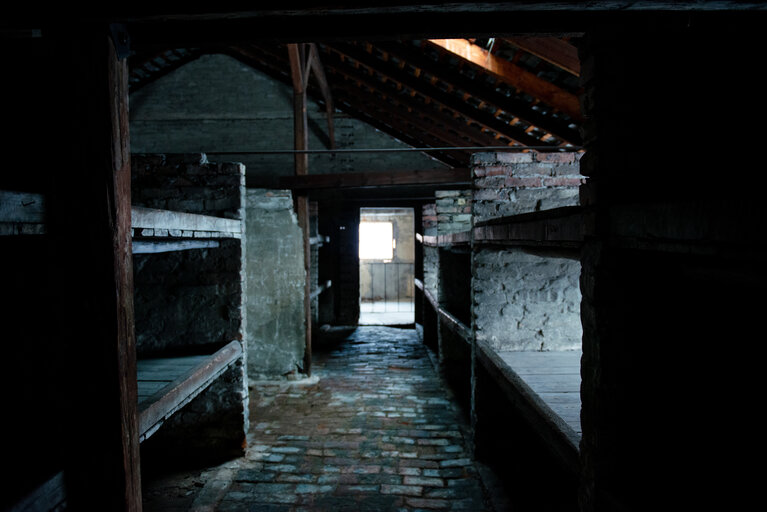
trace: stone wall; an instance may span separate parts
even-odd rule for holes
[[[519,247],[481,246],[474,247],[472,267],[473,307],[476,340],[488,342],[495,350],[534,350],[539,351],[580,349],[582,333],[580,318],[581,293],[579,287],[580,266],[577,253],[570,254]],[[481,153],[473,155],[474,196],[472,203],[475,223],[501,217],[579,204],[579,186],[585,181],[579,170],[580,153]]]
[[[242,340],[245,326],[244,301],[243,244],[240,239],[219,240],[220,247],[150,254],[134,254],[134,293],[137,350],[138,356],[143,357],[172,353],[205,353],[234,339]],[[204,154],[185,155],[132,155],[132,205],[238,219],[243,219],[244,167],[235,163],[208,163]]]
[[[423,281],[424,287],[428,290],[436,297],[438,293],[438,249],[424,244],[423,249]],[[427,236],[437,236],[437,223],[436,204],[432,203],[422,206],[422,235]]]
[[[470,230],[472,225],[472,210],[471,206],[472,194],[472,190],[453,190],[435,191],[436,204],[435,211],[437,218],[437,235],[462,232]]]
[[[578,260],[536,254],[517,248],[507,248],[502,250],[494,249],[475,250],[473,266],[473,281],[475,333],[477,341],[487,341],[496,351],[513,350],[539,351],[580,349],[582,333],[580,322],[580,302],[581,296],[579,286],[580,264]]]
[[[248,357],[248,374],[252,379],[269,378],[293,375],[302,370],[305,347],[304,295],[305,281],[303,235],[294,212],[292,194],[285,190],[248,189],[246,199],[247,222],[246,227],[249,257],[246,266],[247,314],[249,319],[247,335]]]
[[[244,281],[245,233],[240,238],[218,239],[219,247],[146,254],[133,254],[133,264],[136,349],[139,358],[191,354],[211,354],[234,339],[244,343],[246,328]],[[184,155],[132,155],[132,202],[134,206],[172,210],[244,220],[244,167],[237,163],[210,163],[203,154]],[[234,455],[242,451],[247,424],[247,381],[244,358],[230,368],[223,377],[200,394],[150,438],[153,444],[171,451],[175,446],[182,452],[194,449],[202,457],[216,453]]]

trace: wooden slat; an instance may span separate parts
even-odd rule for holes
[[[581,407],[580,392],[581,377],[580,372],[581,350],[576,351],[546,352],[502,352],[498,354],[547,405],[552,411],[566,421],[573,431],[580,435],[581,429],[579,412]]]
[[[434,126],[428,129],[431,133],[440,132],[437,136],[446,140],[446,145],[450,144],[445,137],[445,132],[453,131],[461,137],[473,141],[472,145],[498,145],[499,141],[474,127],[469,126],[466,122],[459,123],[454,116],[435,108],[429,108],[422,102],[418,101],[408,94],[403,94],[400,88],[391,86],[393,82],[380,80],[373,75],[362,73],[357,68],[350,66],[348,62],[341,59],[337,51],[332,51],[328,48],[327,57],[328,69],[336,78],[335,89],[341,88],[341,80],[350,84],[355,84],[356,92],[352,91],[346,95],[348,99],[357,99],[364,104],[359,107],[365,110],[369,108],[367,103],[382,104],[380,97],[402,110],[402,115],[409,119],[421,117],[429,121]],[[364,92],[360,97],[360,91],[366,89],[374,91],[374,95]],[[464,142],[451,144],[458,146],[466,146]]]
[[[546,211],[528,213],[476,223],[473,229],[474,243],[485,244],[520,244],[545,245],[569,247],[577,247],[582,243],[586,235],[593,231],[593,213],[589,210],[578,206],[558,208]]]
[[[280,177],[279,187],[295,190],[311,190],[349,188],[364,188],[390,186],[439,184],[446,185],[451,184],[466,185],[471,183],[470,169],[466,168],[455,168],[451,169],[417,170],[409,170],[378,172],[364,172],[291,176]]]
[[[189,240],[167,241],[150,241],[134,240],[132,243],[133,254],[151,254],[180,251],[207,248],[215,248],[220,246],[220,242],[216,240]]]
[[[523,145],[546,145],[546,143],[525,133],[487,113],[472,107],[450,93],[444,91],[430,82],[404,72],[395,63],[386,62],[355,46],[346,44],[335,44],[332,49],[342,55],[350,58],[380,73],[388,80],[392,80],[456,112],[478,124],[498,133],[511,140]]]
[[[306,79],[307,72],[304,53],[305,45],[289,44],[288,49],[293,87],[294,119],[294,147],[297,151],[294,156],[295,176],[304,176],[308,175],[308,154],[300,151],[308,150],[308,129]],[[304,195],[298,195],[294,199],[298,222],[303,234],[304,264],[305,274],[304,299],[305,348],[304,357],[304,371],[307,376],[311,375],[312,350],[311,313],[311,255],[309,225],[309,212],[308,197]]]
[[[311,299],[313,299],[317,297],[332,286],[332,281],[328,280],[324,284],[320,286],[311,293]]]
[[[6,512],[32,512],[66,510],[66,486],[65,477],[63,472],[59,472],[54,475],[43,483],[33,491],[7,509],[2,509]]]
[[[205,358],[196,365],[177,376],[175,380],[169,384],[164,386],[152,396],[142,401],[139,407],[139,426],[140,440],[143,441],[151,435],[165,420],[204,390],[234,362],[242,356],[242,347],[240,342],[235,340],[231,342],[211,356]],[[168,364],[168,360],[163,363]]]
[[[463,91],[484,104],[491,105],[497,109],[494,115],[505,112],[564,141],[577,146],[583,144],[579,131],[569,126],[569,124],[549,115],[542,114],[539,110],[533,110],[534,103],[500,93],[495,89],[480,81],[471,78],[461,73],[451,66],[427,58],[423,53],[405,44],[386,42],[376,42],[376,47],[386,51],[434,76],[438,77],[455,88]]]
[[[241,238],[243,227],[241,220],[197,214],[133,206],[131,210],[131,226],[136,236],[179,236],[207,238],[226,237]]]
[[[503,358],[503,353],[498,353],[492,349],[488,343],[482,340],[476,340],[476,356],[478,361],[510,401],[534,428],[553,453],[557,455],[565,466],[574,474],[579,474],[580,469],[579,456],[579,447],[581,435],[563,418],[553,410],[551,405],[557,402],[550,399],[546,393],[542,396],[535,392],[532,387],[525,382]],[[566,416],[571,419],[571,413],[567,412]],[[562,400],[562,394],[558,393],[558,398]],[[548,403],[543,397],[549,398]]]
[[[464,232],[459,232],[440,235],[437,236],[437,246],[444,247],[456,245],[466,245],[471,243],[471,231],[462,231]]]
[[[477,66],[514,87],[518,88],[543,102],[561,111],[577,121],[582,120],[579,100],[577,96],[556,86],[540,78],[536,75],[509,61],[498,57],[464,39],[429,39],[430,43]]]
[[[580,62],[577,48],[573,45],[562,39],[555,37],[527,36],[506,37],[504,40],[517,47],[542,59],[563,70],[576,76],[580,76]]]
[[[313,71],[313,75],[317,80],[325,103],[328,128],[329,144],[331,149],[335,149],[334,120],[334,105],[330,88],[328,84],[324,69],[315,43],[311,43],[309,47],[308,66],[309,70]]]
[[[471,344],[472,335],[471,330],[457,318],[445,309],[441,307],[438,310],[440,319],[446,326],[468,344]]]

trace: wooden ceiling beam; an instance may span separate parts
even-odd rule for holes
[[[328,127],[328,134],[330,142],[330,149],[336,148],[335,141],[333,115],[334,109],[331,91],[329,87],[323,66],[315,43],[310,43],[309,48],[308,65],[317,81],[325,103]]]
[[[545,61],[575,76],[580,76],[580,62],[577,48],[568,42],[560,38],[554,37],[516,36],[514,37],[503,38],[504,41]]]
[[[511,86],[519,89],[566,114],[574,120],[581,121],[582,117],[579,100],[576,95],[564,90],[517,65],[505,59],[496,56],[464,39],[429,39],[428,43],[449,53],[467,61],[493,75]]]
[[[425,104],[418,102],[409,95],[402,94],[401,87],[386,87],[385,83],[377,81],[372,78],[360,79],[359,75],[353,75],[344,68],[340,59],[334,61],[331,56],[328,65],[329,72],[338,76],[340,80],[353,80],[373,91],[397,105],[410,110],[412,114],[407,118],[419,116],[428,119],[437,126],[441,127],[439,131],[453,130],[458,136],[471,141],[473,145],[498,145],[494,137],[490,137],[482,131],[469,127],[467,123],[462,123],[456,120],[456,113],[451,111],[452,115],[448,115],[439,110],[427,108]],[[458,142],[445,140],[448,144],[457,145],[465,145],[465,140]],[[429,128],[434,134],[435,127]],[[339,83],[336,87],[342,87]],[[333,65],[329,65],[332,60]]]
[[[430,185],[471,185],[471,171],[467,168],[454,168],[452,169],[417,170],[343,173],[299,176],[285,176],[280,178],[279,187],[294,190],[312,190],[350,188],[361,188],[389,186]]]
[[[452,84],[459,89],[479,100],[483,101],[529,124],[533,124],[543,131],[547,132],[566,142],[576,146],[581,145],[582,141],[579,131],[570,127],[568,122],[563,119],[559,120],[549,115],[545,115],[538,111],[532,110],[532,104],[517,98],[507,96],[486,85],[482,84],[480,80],[473,80],[464,74],[428,58],[421,52],[410,46],[403,44],[384,42],[379,42],[377,46],[397,56],[401,59],[413,63],[426,70],[431,74],[439,75],[443,80]],[[466,61],[460,60],[459,67]]]
[[[429,122],[422,119],[416,114],[409,112],[404,112],[395,106],[381,99],[370,93],[365,93],[358,90],[354,90],[340,85],[337,90],[345,92],[345,96],[359,101],[359,105],[365,105],[374,106],[377,110],[379,116],[387,116],[387,119],[399,126],[411,126],[421,133],[430,135],[434,141],[428,145],[447,146],[454,146],[459,147],[470,145],[465,138],[461,137],[460,134],[452,135],[445,127],[433,122]],[[462,157],[469,157],[465,152],[461,151]]]
[[[260,46],[253,44],[235,46],[229,49],[230,55],[286,84],[291,84],[291,77],[289,71],[289,66],[283,46]],[[364,103],[344,101],[346,98],[341,97],[334,103],[335,107],[349,115],[359,119],[403,142],[414,147],[422,147],[430,145],[442,145],[436,141],[426,142],[422,139],[416,138],[404,131],[401,124],[395,127],[385,123],[375,116],[366,111],[369,105]],[[463,155],[459,158],[454,158],[441,151],[427,152],[435,158],[452,167],[467,165],[468,155]],[[334,67],[327,62],[324,62],[326,72],[332,76],[335,72]],[[347,72],[352,80],[360,81],[359,75]],[[350,67],[350,62],[344,62],[341,67]]]
[[[461,101],[453,95],[445,92],[424,80],[403,72],[390,62],[384,62],[368,52],[349,44],[332,45],[332,50],[345,55],[355,60],[394,81],[399,82],[404,86],[449,108],[493,131],[498,132],[521,145],[540,145],[541,141],[526,134],[521,130],[500,121],[490,114],[480,111]]]

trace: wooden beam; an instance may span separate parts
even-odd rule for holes
[[[580,76],[580,62],[577,48],[568,42],[560,38],[554,37],[517,36],[505,38],[503,40],[529,53],[530,53],[575,76]]]
[[[577,96],[562,89],[540,78],[536,75],[509,61],[498,57],[465,39],[430,39],[429,43],[465,60],[489,73],[508,84],[525,92],[545,103],[559,110],[577,121],[582,121],[579,100]]]
[[[246,46],[238,46],[231,51],[233,57],[237,58],[276,79],[291,84],[291,79],[289,72],[290,66],[285,59],[284,55],[275,55],[273,47],[265,46],[248,45]],[[415,147],[420,147],[429,145],[415,136],[402,130],[405,128],[400,125],[393,126],[384,122],[375,115],[367,111],[367,105],[352,98],[338,97],[334,104],[337,109],[347,114],[360,119],[375,128],[394,137],[403,142]],[[468,164],[467,156],[457,159],[439,151],[427,153],[447,165],[460,167]],[[332,65],[325,61],[326,71],[330,74],[337,74]],[[328,58],[330,54],[325,54],[324,59]]]
[[[158,391],[155,395],[142,402],[140,413],[140,420],[139,429],[141,441],[145,440],[155,432],[164,421],[198,395],[226,370],[231,364],[242,356],[242,344],[235,339],[219,350],[201,363],[195,366]]]
[[[66,359],[60,364],[67,369],[68,380],[55,384],[66,389],[68,417],[57,418],[67,429],[68,438],[63,447],[66,455],[67,502],[73,510],[141,511],[140,456],[138,428],[131,239],[131,171],[128,105],[128,59],[119,57],[108,26],[95,23],[91,25],[54,29],[50,35],[59,51],[50,64],[52,77],[71,72],[78,79],[72,82],[59,81],[49,89],[58,104],[50,116],[51,128],[57,135],[47,140],[47,147],[63,162],[59,172],[51,173],[54,183],[46,199],[47,219],[46,231],[56,257],[51,259],[57,305],[53,313],[57,334],[56,344],[66,348]],[[78,236],[73,236],[72,227],[77,227]]]
[[[409,63],[443,80],[456,88],[467,92],[478,101],[491,105],[497,109],[494,116],[504,112],[557,137],[564,141],[577,146],[582,144],[581,136],[577,129],[571,128],[567,122],[531,109],[532,104],[519,98],[510,97],[479,81],[472,79],[456,70],[430,59],[420,51],[416,51],[415,47],[400,43],[386,42],[376,42],[376,47]]]
[[[294,91],[294,150],[303,151],[308,150],[308,132],[307,97],[305,84],[306,68],[306,61],[303,50],[305,47],[294,44],[287,44]],[[311,285],[311,258],[308,197],[304,194],[294,198],[298,222],[303,234],[304,263],[305,273],[304,300],[305,345],[304,362],[304,370],[307,376],[311,375],[312,344]],[[295,176],[306,176],[308,172],[308,153],[297,152],[294,156]]]
[[[353,59],[385,76],[388,80],[392,80],[428,98],[432,101],[437,102],[480,125],[522,145],[546,145],[546,143],[496,118],[492,115],[472,107],[450,93],[444,91],[437,86],[429,82],[408,73],[403,72],[395,63],[382,61],[363,49],[347,44],[338,44],[333,46],[333,50]]]
[[[206,248],[214,248],[220,246],[220,242],[216,240],[188,240],[166,241],[148,241],[134,240],[132,244],[132,254],[153,254],[188,250]]]
[[[408,170],[381,172],[367,172],[324,174],[297,176],[289,176],[280,178],[279,187],[297,191],[301,191],[325,189],[356,188],[437,184],[446,185],[469,185],[471,181],[471,171],[467,168],[455,168],[451,169],[419,170]]]
[[[330,149],[335,149],[334,122],[333,116],[334,114],[334,108],[332,96],[330,88],[328,84],[324,69],[315,43],[311,43],[309,47],[308,65],[309,69],[314,70],[313,74],[317,80],[319,86],[325,103],[328,127],[328,133],[330,144]]]
[[[224,218],[205,215],[132,206],[131,211],[131,226],[138,236],[165,236],[206,238],[222,236],[226,237],[241,238],[243,227],[242,221],[235,219]],[[152,230],[151,234],[145,231]]]
[[[445,145],[465,146],[469,140],[471,145],[499,145],[498,141],[492,136],[479,129],[471,128],[468,123],[462,122],[436,108],[426,108],[425,104],[417,101],[410,96],[381,82],[370,77],[351,73],[347,67],[342,65],[339,59],[333,59],[334,65],[328,69],[346,83],[355,83],[356,90],[350,85],[341,85],[337,81],[336,88],[347,92],[348,101],[355,104],[359,103],[361,108],[365,108],[371,104],[377,104],[404,119],[410,120],[417,119],[419,123],[421,118],[428,120],[431,125],[421,125],[419,130],[424,130],[445,141]],[[359,92],[361,88],[371,90],[375,93]],[[454,132],[458,138],[445,135]]]

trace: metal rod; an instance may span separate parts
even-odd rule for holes
[[[298,154],[313,153],[311,154],[358,153],[389,152],[406,152],[415,151],[419,152],[436,151],[465,150],[488,151],[486,150],[501,151],[523,151],[527,150],[544,151],[575,152],[583,150],[583,147],[577,146],[569,146],[565,147],[553,146],[453,146],[451,147],[428,147],[388,148],[357,148],[337,149],[275,150],[239,151],[220,151],[210,152],[210,154],[223,155],[269,154]]]

